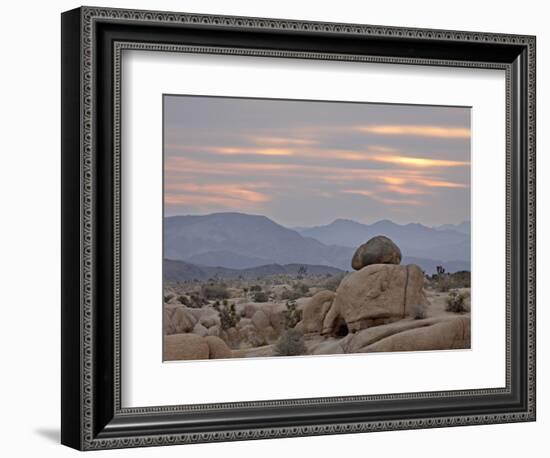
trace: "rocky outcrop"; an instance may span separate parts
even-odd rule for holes
[[[208,342],[203,337],[190,333],[182,333],[169,335],[164,337],[164,360],[198,360],[209,359],[209,354],[210,352]]]
[[[384,236],[377,236],[370,239],[364,244],[358,247],[352,259],[352,269],[359,270],[364,267],[375,264],[400,264],[402,257],[399,247],[390,239]]]
[[[197,321],[197,320],[187,307],[173,305],[169,304],[165,304],[164,311],[164,326],[165,334],[185,333],[192,331]]]
[[[224,341],[218,337],[212,336],[202,337],[192,333],[183,333],[164,336],[164,360],[168,361],[183,360],[195,360],[231,358],[232,354],[230,349]]]
[[[317,293],[304,305],[302,319],[302,330],[305,336],[316,335],[321,333],[323,329],[323,324],[326,316],[331,307],[334,300],[335,294],[333,291],[325,290]]]
[[[225,342],[221,338],[214,336],[207,336],[203,339],[207,342],[209,349],[209,359],[224,359],[231,358],[232,354],[231,350]]]
[[[443,316],[420,320],[406,319],[393,323],[365,329],[355,334],[351,334],[342,340],[341,344],[346,353],[385,352],[400,351],[417,351],[470,348],[470,318],[466,316]]]
[[[419,267],[415,265],[406,266],[386,264],[376,264],[366,267],[345,277],[337,289],[334,301],[324,319],[323,324],[322,335],[344,335],[349,332],[355,332],[373,326],[384,324],[402,319],[412,315],[420,305],[427,307],[429,303],[423,289],[424,276]]]

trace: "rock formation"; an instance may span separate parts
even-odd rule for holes
[[[341,327],[346,326],[348,332],[355,332],[362,329],[399,320],[412,315],[413,308],[430,305],[423,290],[424,276],[419,267],[415,265],[403,266],[399,265],[376,264],[365,267],[345,277],[337,289],[334,301],[324,320],[322,333],[326,335],[337,335],[342,334]]]
[[[211,359],[230,358],[232,354],[230,349],[224,341],[218,337],[212,336],[202,337],[192,333],[179,333],[177,334],[165,335],[164,340],[164,360],[196,360]]]
[[[352,259],[352,269],[359,270],[365,267],[374,264],[400,264],[402,257],[399,247],[390,239],[384,236],[375,236],[367,241],[366,243],[358,247]]]
[[[317,293],[304,305],[302,321],[303,332],[305,336],[317,335],[321,333],[323,329],[323,325],[325,318],[333,303],[335,295],[332,291],[325,290]]]
[[[441,304],[442,297],[431,294],[435,305],[431,306],[424,289],[425,275],[417,264],[401,265],[401,251],[391,239],[377,235],[358,248],[353,257],[352,266],[355,270],[342,279],[335,291],[317,289],[313,297],[301,297],[291,303],[293,312],[299,311],[298,320],[289,325],[289,303],[275,302],[254,303],[245,298],[232,304],[232,320],[221,320],[220,309],[208,304],[198,308],[176,303],[174,294],[165,294],[164,317],[164,360],[182,360],[272,356],[276,354],[295,354],[286,350],[281,353],[281,337],[291,330],[303,341],[305,355],[432,350],[470,348],[470,316],[465,313],[460,315],[448,313]]]

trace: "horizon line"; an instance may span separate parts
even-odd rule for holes
[[[389,222],[398,226],[419,225],[430,228],[436,228],[447,225],[458,226],[467,223],[471,225],[471,219],[464,220],[457,223],[443,223],[435,225],[427,225],[427,224],[415,221],[411,221],[407,223],[399,223],[387,218],[376,220],[370,223],[366,223],[348,218],[335,218],[328,223],[311,225],[303,226],[305,225],[288,226],[280,223],[271,217],[262,214],[248,213],[236,211],[225,211],[220,212],[200,213],[192,213],[169,215],[163,215],[164,219],[170,218],[183,217],[222,215],[230,215],[228,214],[238,215],[262,217],[266,218],[275,223],[288,229],[299,228],[310,228],[330,225],[338,221],[347,221],[363,225],[373,225],[382,222]]]

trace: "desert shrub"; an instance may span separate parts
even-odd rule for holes
[[[457,313],[463,313],[467,312],[466,301],[467,295],[463,293],[458,293],[453,291],[448,294],[446,310],[450,312]]]
[[[268,296],[265,292],[261,291],[259,291],[255,293],[253,298],[254,302],[262,303],[268,301]]]
[[[303,334],[295,329],[288,329],[282,334],[275,345],[274,350],[274,356],[291,356],[302,355],[306,353],[306,346],[305,346]]]
[[[189,303],[188,307],[193,308],[200,308],[208,303],[205,299],[204,297],[199,294],[191,294],[189,299],[190,303]]]
[[[281,294],[281,299],[283,300],[287,300],[294,301],[302,297],[302,295],[298,292],[294,290],[289,290],[285,289]]]
[[[301,266],[298,268],[297,275],[298,273],[297,278],[301,280],[302,279],[303,279],[306,274],[307,274],[308,270],[306,266]]]
[[[216,299],[225,299],[229,298],[229,294],[228,290],[226,286],[222,284],[214,284],[210,283],[201,287],[201,292],[203,296],[207,299],[211,300]]]
[[[258,292],[262,291],[262,287],[259,285],[253,285],[250,287],[250,291],[253,292]]]
[[[303,283],[299,282],[294,285],[294,290],[298,292],[303,296],[305,296],[309,291],[309,287]]]
[[[418,303],[420,304],[415,304],[411,306],[411,316],[416,320],[422,319],[426,318],[426,308],[425,304],[424,304]]]
[[[325,289],[333,291],[337,291],[336,290],[340,284],[344,277],[344,273],[339,275],[333,276],[328,277],[322,284],[321,286]]]
[[[188,297],[184,295],[179,295],[177,299],[180,303],[186,306],[188,306],[190,305],[190,301]]]
[[[448,275],[442,274],[443,275],[438,275],[435,284],[435,289],[440,292],[447,292],[450,290],[451,286],[451,281]]]
[[[284,311],[285,325],[286,329],[291,329],[295,327],[302,318],[302,310],[298,309],[297,305],[295,300],[288,300],[286,303],[286,310]]]
[[[218,300],[213,306],[218,313],[220,319],[221,329],[226,330],[236,326],[239,321],[240,321],[241,317],[236,311],[235,304],[229,304],[225,300],[221,305]]]
[[[452,283],[452,288],[469,288],[471,284],[471,273],[468,271],[458,271],[450,274],[450,278]]]
[[[447,292],[450,290],[460,288],[469,288],[471,284],[471,273],[468,271],[458,271],[453,273],[446,273],[434,274],[430,277],[428,277],[429,283],[431,287],[440,292]]]
[[[281,300],[289,300],[291,301],[296,300],[307,295],[309,291],[309,287],[301,282],[299,282],[293,285],[292,290],[285,289],[281,294]]]

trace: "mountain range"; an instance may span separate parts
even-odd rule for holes
[[[272,264],[243,269],[234,269],[222,267],[206,266],[200,266],[182,261],[164,259],[164,279],[170,281],[195,280],[207,280],[211,278],[220,278],[220,279],[241,277],[247,279],[255,279],[261,277],[280,275],[298,276],[300,273],[299,269],[305,265],[301,264],[290,264],[284,265],[276,264]],[[329,266],[307,265],[307,274],[318,275],[337,275],[343,273],[343,270]]]
[[[316,239],[326,245],[335,245],[349,247],[356,247],[373,237],[377,235],[385,235],[394,241],[400,248],[404,256],[437,259],[445,261],[470,261],[470,235],[465,233],[445,227],[433,228],[416,223],[411,223],[404,225],[400,225],[388,220],[382,220],[369,225],[356,222],[352,220],[338,219],[327,225],[297,229],[302,236]]]
[[[401,248],[404,263],[416,263],[428,273],[434,272],[437,265],[442,265],[450,272],[458,270],[470,270],[470,234],[447,226],[434,228],[415,223],[400,225],[388,220],[379,221],[369,225],[350,220],[339,219],[327,225],[305,228],[287,228],[264,216],[239,213],[214,213],[206,215],[190,215],[166,217],[164,221],[164,256],[166,260],[183,261],[188,265],[179,268],[189,269],[191,265],[200,269],[206,266],[240,270],[271,266],[268,271],[277,270],[273,265],[283,266],[295,264],[313,266],[328,266],[344,270],[350,270],[351,257],[358,246],[376,235],[387,235]],[[469,223],[461,223],[460,228],[469,227]],[[212,276],[210,270],[207,275]]]

